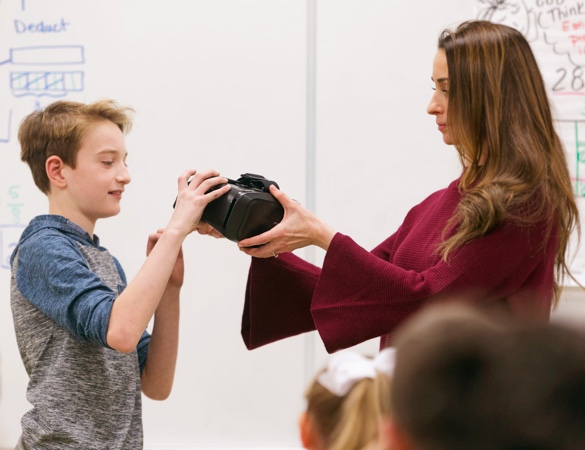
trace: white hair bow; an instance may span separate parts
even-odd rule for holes
[[[318,382],[333,394],[341,397],[346,395],[355,383],[365,378],[375,379],[377,371],[391,376],[393,372],[395,360],[395,348],[384,348],[373,360],[353,351],[338,351],[331,356],[328,364],[326,370],[319,375]]]

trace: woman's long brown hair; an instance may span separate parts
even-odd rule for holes
[[[479,20],[464,22],[454,30],[446,30],[440,36],[438,45],[446,54],[449,76],[448,128],[465,168],[459,186],[464,195],[445,231],[455,229],[454,235],[447,237],[438,250],[444,259],[454,250],[468,241],[485,235],[506,221],[528,226],[538,223],[547,223],[547,232],[542,245],[554,235],[559,236],[555,260],[555,278],[554,303],[558,301],[562,281],[566,273],[573,279],[568,266],[567,255],[570,236],[575,229],[580,237],[579,214],[573,193],[564,147],[555,129],[551,108],[541,73],[529,44],[519,31],[504,25]]]

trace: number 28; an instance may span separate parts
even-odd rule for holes
[[[570,88],[574,91],[578,91],[582,90],[585,86],[585,82],[583,78],[583,69],[578,66],[573,69],[570,75],[568,70],[564,68],[557,69],[558,78],[556,82],[551,89],[554,91],[560,91],[565,90],[565,83],[570,83]]]

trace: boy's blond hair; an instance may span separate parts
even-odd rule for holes
[[[109,121],[117,125],[124,134],[130,131],[134,112],[132,108],[119,106],[114,100],[105,99],[90,104],[68,101],[58,101],[51,104],[42,110],[38,110],[25,117],[20,126],[18,136],[21,147],[21,160],[29,165],[35,183],[40,190],[47,195],[50,191],[50,183],[46,173],[45,164],[47,159],[54,155],[60,157],[66,165],[75,168],[77,155],[82,140],[97,122]]]

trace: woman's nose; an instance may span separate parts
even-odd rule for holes
[[[427,107],[427,113],[431,115],[436,115],[441,113],[443,109],[440,103],[436,97],[436,94],[433,94],[429,103]]]

